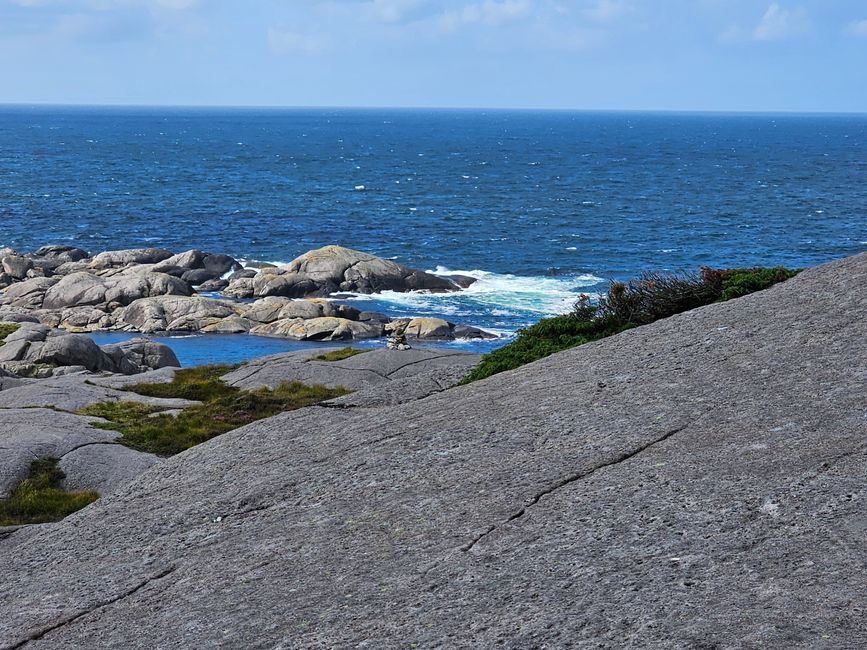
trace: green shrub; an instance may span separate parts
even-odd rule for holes
[[[556,352],[612,335],[634,326],[629,324],[622,324],[611,316],[597,317],[578,312],[540,320],[538,323],[519,331],[514,341],[485,355],[481,361],[461,383],[468,383],[507,370],[513,369],[548,356]]]
[[[274,389],[243,390],[226,384],[218,378],[231,366],[207,366],[177,371],[174,381],[164,384],[140,384],[127,388],[139,394],[159,397],[195,399],[204,403],[184,409],[177,415],[160,413],[158,408],[131,401],[97,404],[83,409],[78,413],[105,418],[108,423],[95,423],[96,427],[119,431],[123,435],[116,441],[131,448],[164,456],[173,455],[233,429],[279,413],[315,404],[348,393],[341,387],[332,389],[319,385],[310,386],[297,382],[281,384]]]
[[[719,270],[704,267],[699,275],[646,273],[628,283],[612,282],[606,295],[595,306],[586,295],[580,296],[571,313],[556,317],[543,319],[534,325],[519,331],[514,341],[484,356],[482,360],[461,383],[467,383],[541,359],[551,354],[708,304],[742,296],[762,289],[795,276],[798,271],[778,267],[774,268],[731,269]]]
[[[362,353],[368,352],[370,350],[360,349],[356,349],[349,347],[344,347],[346,348],[337,349],[321,354],[313,358],[315,360],[330,362],[340,361]]]
[[[766,268],[758,267],[743,269],[730,269],[720,271],[721,277],[721,288],[719,300],[724,301],[739,297],[768,288],[775,284],[794,277],[800,270],[792,270],[782,267]]]
[[[8,498],[0,500],[0,526],[41,523],[58,521],[95,501],[100,496],[95,492],[90,491],[80,492],[67,492],[61,486],[65,476],[58,466],[59,459],[53,458],[43,458],[32,461],[28,477],[17,486]]]

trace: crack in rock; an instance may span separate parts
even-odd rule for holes
[[[120,443],[113,441],[97,441],[93,442],[89,442],[83,443],[72,448],[62,454],[58,459],[58,462],[68,455],[82,448],[90,446],[99,445],[120,445]]]
[[[75,622],[77,620],[89,614],[120,601],[133,595],[153,582],[164,578],[172,573],[177,569],[174,565],[157,574],[144,580],[135,586],[122,593],[117,596],[101,602],[86,610],[66,618],[55,624],[45,627],[29,636],[21,641],[4,647],[0,650],[16,650],[41,639],[50,633],[60,628]]]
[[[651,447],[663,442],[695,423],[691,422],[669,431],[632,451],[623,453],[610,461],[602,463],[585,471],[566,476],[534,495],[527,504],[500,524],[487,526],[485,531],[479,534],[468,543],[461,547],[462,551],[469,552],[481,541],[500,527],[524,516],[528,509],[536,505],[544,497],[568,485],[588,477],[597,471],[626,461],[640,454]]]

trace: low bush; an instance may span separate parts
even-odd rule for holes
[[[606,295],[593,305],[588,295],[582,295],[576,303],[572,312],[561,316],[543,319],[535,324],[518,332],[514,341],[486,355],[461,383],[469,383],[503,371],[513,369],[563,350],[619,333],[625,330],[719,301],[724,301],[764,289],[794,276],[799,272],[781,267],[771,268],[758,267],[741,269],[718,269],[703,268],[700,274],[670,274],[646,273],[628,283],[612,282]]]
[[[332,389],[319,385],[310,386],[297,382],[282,384],[273,389],[264,388],[245,390],[230,386],[220,380],[220,376],[235,367],[231,366],[205,366],[177,371],[173,382],[161,384],[137,384],[126,389],[143,395],[168,398],[181,398],[200,401],[201,405],[188,407],[176,415],[160,413],[158,408],[132,401],[97,404],[84,408],[78,413],[105,418],[109,422],[93,424],[97,427],[119,431],[123,435],[116,441],[131,448],[164,456],[173,455],[214,437],[254,421],[337,397],[349,392],[340,387]]]
[[[42,523],[58,521],[98,499],[99,495],[93,491],[67,492],[62,487],[62,482],[65,476],[58,466],[59,459],[54,458],[41,458],[33,461],[27,478],[20,483],[6,499],[0,499],[0,526]]]

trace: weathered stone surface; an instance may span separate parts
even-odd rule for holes
[[[90,383],[101,386],[121,389],[134,384],[145,383],[168,383],[172,381],[178,368],[173,366],[166,366],[161,368],[153,370],[149,370],[137,375],[122,375],[116,374],[95,376],[90,379]]]
[[[67,307],[93,305],[105,302],[106,282],[100,278],[84,271],[64,276],[55,284],[47,290],[41,306],[46,309],[57,309]]]
[[[33,268],[33,264],[32,260],[21,256],[10,255],[2,258],[2,268],[4,272],[13,278],[19,280],[25,278],[28,272]]]
[[[190,296],[193,291],[186,282],[163,273],[124,273],[106,277],[80,270],[58,278],[37,278],[13,285],[4,293],[4,301],[9,305],[34,309],[57,310],[90,306],[100,306],[107,311],[145,297],[168,295]]]
[[[387,384],[393,381],[442,369],[461,366],[466,372],[480,360],[478,355],[449,350],[435,349],[414,349],[406,351],[397,351],[379,348],[338,361],[322,361],[314,358],[335,348],[320,348],[273,355],[248,362],[236,370],[224,376],[224,381],[231,385],[246,389],[265,387],[273,388],[283,382],[300,381],[311,384],[321,384],[331,387],[340,385],[354,391]]]
[[[250,333],[262,336],[284,337],[299,340],[317,341],[363,339],[376,338],[382,336],[383,330],[381,325],[377,323],[351,321],[345,318],[325,317],[318,317],[305,320],[298,318],[283,319],[251,328]]]
[[[422,366],[411,362],[404,368],[391,374],[388,382],[365,386],[347,395],[327,401],[324,406],[344,408],[367,408],[390,407],[424,398],[457,385],[479,361],[481,355],[467,354],[453,354],[425,362]]]
[[[210,280],[214,279],[214,274],[204,269],[192,269],[194,270],[189,270],[183,273],[181,277],[182,280],[193,286],[198,286]]]
[[[56,326],[73,333],[90,332],[109,329],[113,327],[115,323],[114,319],[111,315],[100,309],[92,307],[74,307],[63,309],[58,315]]]
[[[156,268],[157,270],[161,267],[166,266],[173,266],[183,268],[188,270],[193,269],[202,268],[202,262],[207,254],[198,250],[189,250],[184,252],[171,256],[161,261]]]
[[[454,282],[421,271],[415,270],[375,256],[339,246],[327,246],[306,253],[283,267],[275,269],[264,269],[254,278],[253,285],[255,295],[260,297],[277,295],[298,298],[302,297],[327,295],[339,291],[370,293],[386,290],[407,291],[424,289],[435,291],[452,291],[460,289]]]
[[[136,339],[99,348],[89,337],[72,334],[40,324],[21,323],[19,329],[8,335],[0,349],[0,367],[19,376],[35,376],[42,377],[60,374],[71,371],[57,371],[58,367],[79,367],[91,371],[105,371],[131,374],[168,365],[179,365],[176,357],[171,349],[164,345],[144,339]]]
[[[30,342],[26,353],[20,360],[37,365],[42,364],[54,366],[83,366],[91,371],[111,370],[114,366],[108,357],[93,340],[86,336],[70,334],[63,336],[49,336],[42,342]]]
[[[111,358],[114,366],[114,371],[126,374],[137,374],[153,369],[158,369],[166,367],[180,367],[180,363],[172,349],[167,345],[145,338],[135,338],[123,342],[102,346],[102,351]]]
[[[331,317],[340,316],[340,311],[337,306],[327,300],[319,299],[304,299],[302,300],[289,300],[281,309],[278,315],[278,319],[310,319],[324,317]]]
[[[201,331],[207,333],[239,333],[248,332],[253,328],[259,325],[259,323],[239,316],[230,316],[212,324],[204,327]]]
[[[144,334],[159,331],[198,331],[216,323],[226,317],[236,315],[235,307],[227,302],[194,296],[190,297],[174,296],[160,296],[140,299],[132,303],[120,313],[119,319]]]
[[[34,252],[33,257],[50,258],[58,260],[65,263],[74,263],[88,258],[89,256],[87,252],[79,248],[65,245],[49,245],[41,247]]]
[[[228,280],[218,278],[218,279],[209,280],[199,285],[197,289],[199,293],[210,292],[219,292],[225,289],[230,285]]]
[[[449,339],[454,338],[452,332],[453,325],[443,319],[428,317],[412,318],[407,325],[405,334],[410,338],[441,339]]]
[[[118,444],[90,444],[75,449],[65,454],[58,465],[65,474],[63,485],[68,491],[93,490],[104,496],[131,482],[145,471],[160,461],[159,457],[152,454],[140,452]]]
[[[239,299],[246,299],[254,296],[253,278],[245,277],[239,277],[241,278],[232,279],[227,287],[223,290],[223,294],[227,297]]]
[[[312,407],[249,425],[160,463],[135,482],[54,526],[9,535],[0,541],[0,644],[67,648],[118,647],[231,647],[646,648],[860,648],[867,645],[864,497],[867,334],[867,254],[805,272],[767,291],[682,314],[544,359],[523,368],[392,408],[354,409]]]
[[[245,307],[242,313],[244,317],[260,323],[270,323],[280,318],[280,312],[283,307],[290,302],[290,299],[281,297],[269,297],[259,299]]]
[[[28,309],[37,309],[42,307],[43,302],[46,292],[55,284],[61,280],[57,277],[37,277],[13,284],[4,290],[0,303],[13,307]]]
[[[41,408],[1,408],[0,413],[0,448],[3,452],[0,456],[0,498],[6,497],[13,488],[27,476],[32,461],[37,458],[48,457],[58,458],[78,447],[89,444],[109,442],[120,434],[89,426],[94,419]],[[8,391],[0,391],[0,398],[6,394],[21,389],[12,389]]]
[[[474,340],[481,339],[489,340],[499,338],[497,334],[485,331],[479,328],[471,326],[459,324],[455,324],[452,330],[452,334],[455,339],[470,339]]]
[[[132,249],[113,251],[108,251],[100,253],[93,258],[91,265],[94,268],[100,268],[124,266],[128,264],[153,264],[158,263],[172,256],[171,252],[163,249],[151,248],[145,248],[143,249]]]
[[[120,386],[112,387],[97,384],[98,379],[90,375],[70,375],[31,381],[23,385],[0,391],[0,409],[51,407],[65,411],[73,412],[94,404],[121,401],[134,401],[165,409],[185,408],[196,403],[188,400],[164,398],[156,398],[139,395],[135,393],[120,390]],[[144,382],[143,375],[138,375],[132,383]]]
[[[26,322],[37,323],[40,321],[32,312],[11,307],[0,307],[0,323],[22,323]]]

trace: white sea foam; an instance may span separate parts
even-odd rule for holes
[[[452,270],[439,265],[432,273],[439,275],[463,275],[475,278],[476,282],[462,292],[435,294],[423,292],[398,292],[388,291],[377,294],[376,299],[409,310],[433,310],[446,315],[470,314],[480,311],[503,316],[525,313],[548,315],[564,313],[570,310],[582,289],[590,288],[602,283],[603,279],[589,274],[557,277],[543,276],[518,276],[510,274],[499,274],[481,270]]]

